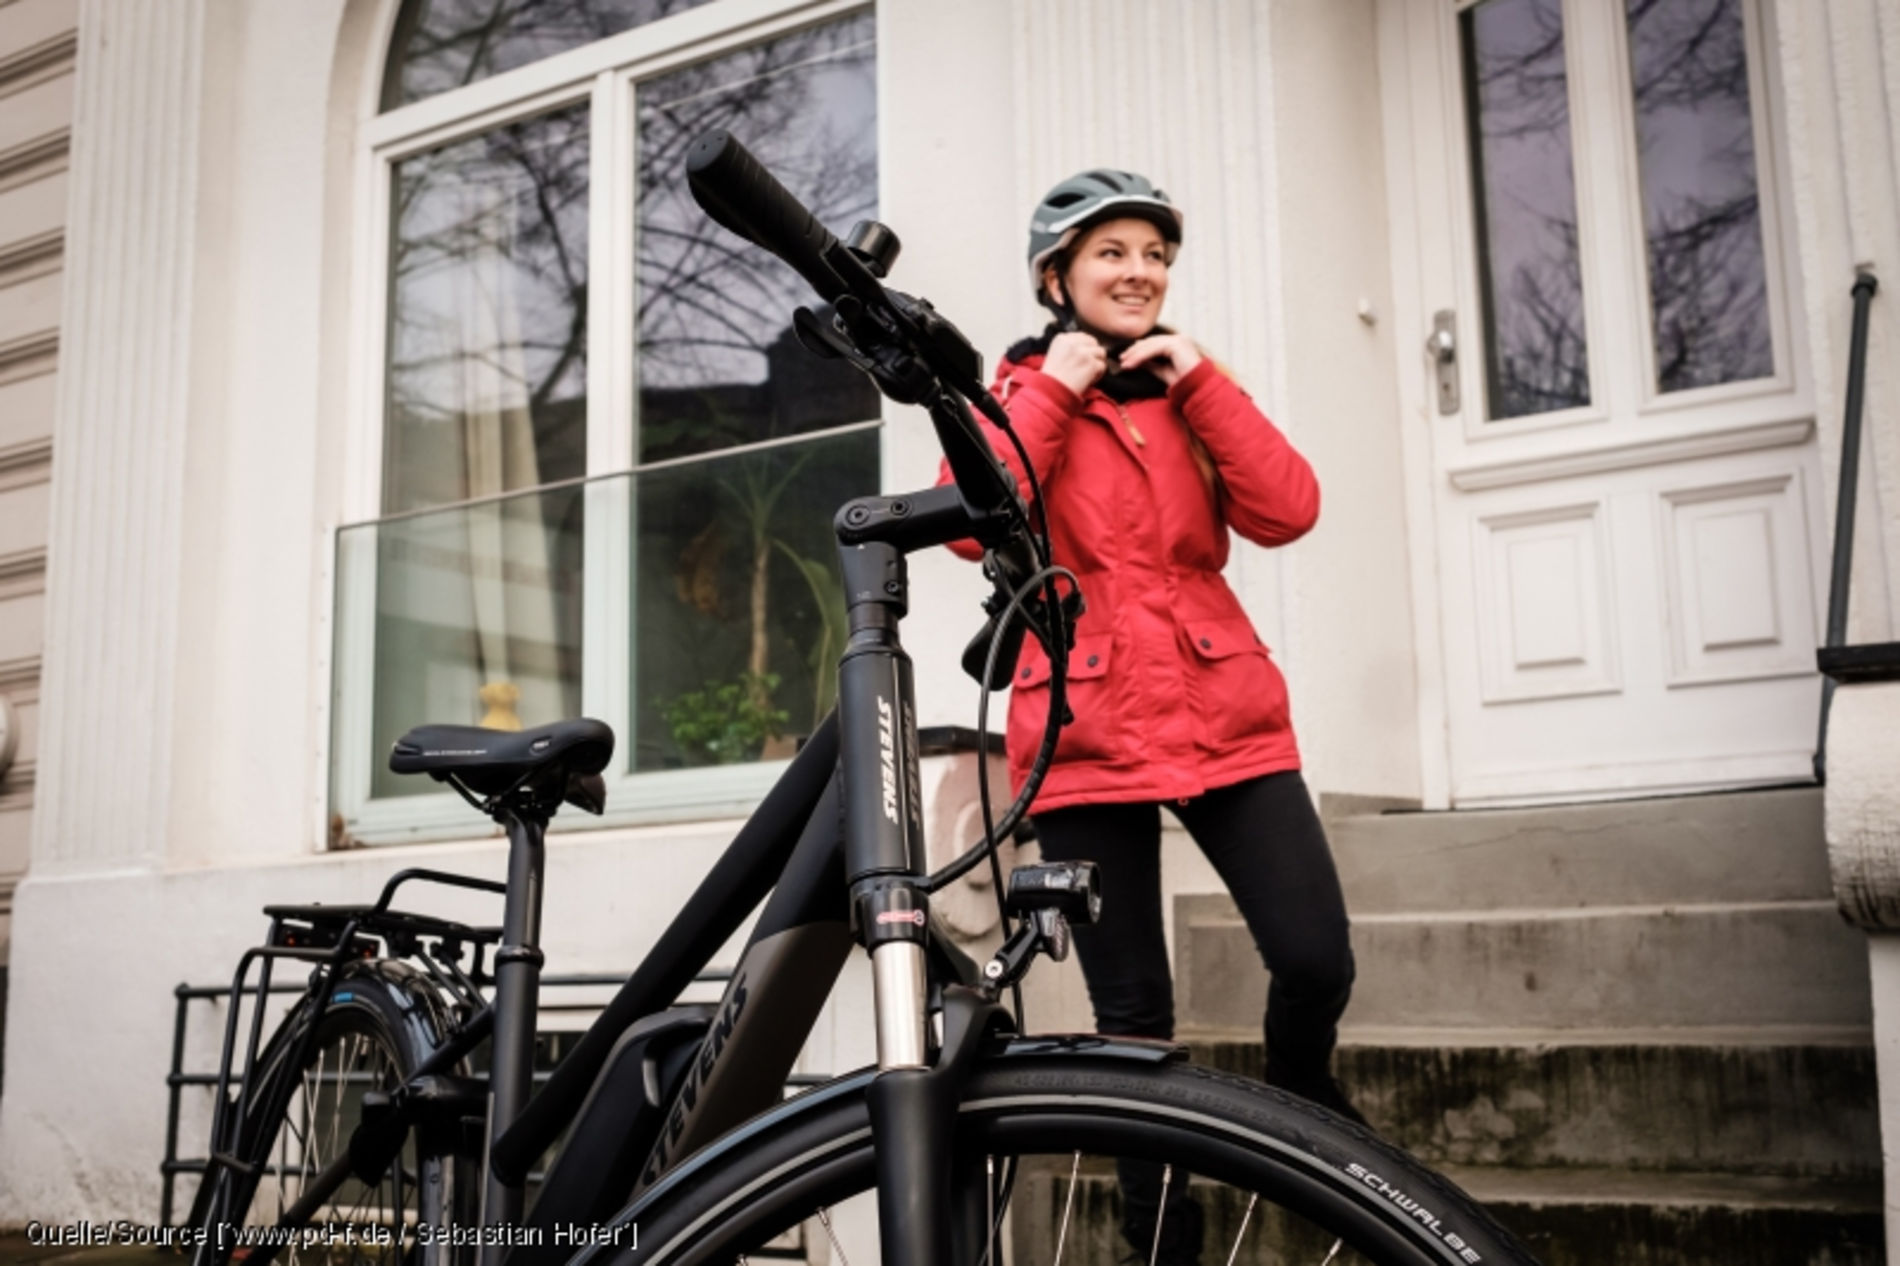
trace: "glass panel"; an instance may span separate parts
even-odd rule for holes
[[[1742,0],[1628,0],[1628,14],[1658,390],[1670,392],[1766,376],[1775,373],[1757,182]]]
[[[704,4],[709,0],[406,0],[397,21],[384,83],[381,109],[388,110],[472,83]]]
[[[384,479],[384,512],[396,513],[579,477],[585,473],[587,239],[589,121],[585,105],[576,105],[405,160],[396,166],[392,192],[391,301]]]
[[[1489,418],[1506,419],[1586,405],[1590,398],[1561,0],[1487,0],[1462,15],[1465,85],[1483,308]]]
[[[373,717],[368,756],[373,761],[372,796],[429,794],[442,789],[430,779],[393,775],[384,760],[394,740],[414,725],[436,722],[518,729],[580,715],[583,487],[570,487],[346,529],[340,538],[373,537],[373,550],[354,539],[339,541],[339,638],[365,624],[350,608],[353,595],[374,592]],[[373,588],[349,570],[372,558],[376,569]],[[364,661],[339,649],[338,664]],[[338,735],[340,750],[349,750],[349,736]]]
[[[835,701],[837,661],[844,645],[844,609],[831,522],[838,507],[852,497],[876,491],[879,479],[879,431],[870,429],[671,467],[639,476],[635,491],[635,615],[633,733],[626,744],[636,771],[729,763],[791,755],[794,736],[808,733]]]
[[[713,224],[691,199],[682,170],[685,150],[707,128],[731,130],[835,232],[876,214],[877,167],[873,16],[865,14],[766,43],[640,85],[638,153],[639,461],[646,462],[878,417],[878,396],[867,379],[841,362],[823,360],[805,351],[791,335],[794,307],[814,302],[809,287],[783,264]]]

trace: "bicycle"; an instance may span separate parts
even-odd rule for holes
[[[1376,1263],[1535,1263],[1523,1247],[1460,1190],[1366,1130],[1273,1088],[1191,1066],[1172,1042],[1022,1034],[1020,981],[1038,957],[1064,958],[1073,919],[1093,920],[1102,897],[1088,862],[1020,867],[1004,886],[993,847],[1020,823],[1048,766],[1067,711],[1064,677],[1080,586],[1052,559],[1027,507],[1041,499],[1026,457],[1027,501],[975,425],[972,405],[1012,438],[1007,415],[982,386],[978,353],[928,302],[883,286],[900,247],[889,229],[869,221],[836,239],[727,133],[701,136],[687,158],[691,191],[713,220],[792,265],[823,302],[794,316],[801,342],[867,372],[887,396],[927,408],[956,482],[919,493],[856,498],[834,520],[850,621],[836,708],[812,735],[658,942],[535,1097],[530,1097],[545,826],[563,804],[599,813],[614,735],[597,721],[573,720],[515,733],[425,725],[396,743],[390,767],[443,780],[506,829],[510,852],[505,885],[422,870],[396,875],[371,907],[271,907],[271,938],[241,962],[231,996],[244,997],[251,963],[262,963],[241,1074],[231,1079],[239,1008],[228,1015],[210,1163],[193,1207],[197,1266],[264,1265],[286,1249],[421,1263],[533,1266],[744,1261],[811,1218],[831,1237],[830,1208],[875,1189],[882,1260],[907,1266],[998,1264],[1011,1201],[1027,1190],[1054,1231],[1054,1261],[1080,1248],[1076,1200],[1107,1158],[1161,1165],[1149,1263],[1169,1231],[1169,1184],[1231,1187],[1178,1217],[1219,1226],[1231,1264],[1256,1228],[1296,1215],[1315,1226],[1328,1263],[1348,1247]],[[1025,635],[1036,635],[1052,658],[1051,709],[1029,780],[999,819],[981,783],[984,837],[944,870],[925,874],[912,672],[898,635],[907,607],[906,554],[968,537],[985,546],[989,619],[963,658],[983,687],[977,733],[986,736],[988,693],[1008,679]],[[855,944],[870,952],[878,1063],[784,1100],[783,1081]],[[985,861],[992,867],[1008,936],[981,969],[934,928],[929,895]],[[503,896],[502,926],[482,929],[390,909],[395,891],[409,881],[455,884]],[[760,902],[765,906],[716,1006],[678,1006],[681,993]],[[273,961],[313,960],[309,989],[260,1052],[262,1001]],[[560,1136],[532,1209],[523,1211],[528,1175]],[[491,1071],[473,1076],[467,1057],[492,1038]]]

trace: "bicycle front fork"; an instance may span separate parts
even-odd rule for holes
[[[882,1260],[892,1266],[944,1266],[986,1228],[960,1225],[957,1211],[981,1206],[950,1197],[957,1178],[950,1142],[963,1078],[985,1032],[1002,1018],[1001,1010],[974,991],[945,987],[943,1048],[932,1050],[926,964],[930,906],[922,881],[925,858],[912,670],[897,633],[908,602],[904,557],[896,544],[874,541],[839,544],[851,635],[839,669],[839,698],[846,862],[857,934],[872,961],[879,1075],[867,1091],[877,1167]],[[848,523],[854,506],[839,516]],[[895,499],[871,499],[888,507]]]

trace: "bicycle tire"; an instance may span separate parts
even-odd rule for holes
[[[317,1026],[317,1041],[303,1068],[289,1071],[300,1027],[309,1021],[301,1003],[285,1018],[259,1055],[249,1110],[232,1126],[232,1147],[251,1151],[268,1134],[262,1172],[248,1176],[226,1169],[217,1180],[228,1184],[223,1196],[194,1200],[193,1219],[207,1236],[211,1251],[196,1255],[199,1266],[223,1266],[268,1243],[276,1246],[272,1262],[287,1265],[417,1262],[415,1226],[455,1226],[478,1204],[479,1159],[456,1132],[419,1140],[413,1130],[396,1161],[374,1187],[350,1177],[301,1233],[274,1237],[259,1229],[275,1226],[301,1193],[303,1185],[347,1149],[368,1089],[392,1090],[408,1078],[434,1048],[444,1029],[445,1014],[428,977],[393,959],[346,963]]]
[[[1532,1254],[1455,1185],[1371,1133],[1298,1098],[1259,1083],[1183,1063],[1045,1056],[991,1061],[977,1069],[963,1095],[957,1131],[958,1156],[1057,1158],[1050,1197],[1078,1184],[1067,1164],[1072,1153],[1163,1162],[1196,1175],[1194,1190],[1205,1206],[1212,1181],[1258,1196],[1267,1213],[1250,1204],[1240,1231],[1280,1235],[1277,1262],[1288,1235],[1306,1234],[1315,1266],[1337,1237],[1335,1266],[1357,1260],[1392,1266],[1536,1266]],[[574,1266],[680,1266],[747,1259],[762,1245],[873,1184],[876,1176],[864,1090],[872,1074],[865,1072],[807,1093],[813,1104],[801,1111],[796,1100],[736,1131],[662,1181],[617,1219],[619,1242],[576,1257]],[[1102,1226],[1102,1201],[1114,1202],[1113,1182],[1096,1178],[1090,1195],[1098,1214],[1089,1228],[1064,1224],[1061,1263],[1122,1260],[1129,1247]],[[1014,1198],[1015,1262],[1056,1266],[1057,1259],[1022,1251],[1041,1232],[1025,1224],[1067,1201],[1025,1192],[1020,1184]],[[1202,1262],[1265,1261],[1258,1244],[1226,1242],[1224,1235],[1204,1242]],[[1208,1222],[1232,1228],[1232,1210],[1219,1202]]]

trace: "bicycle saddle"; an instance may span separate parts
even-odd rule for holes
[[[463,725],[429,724],[413,728],[394,743],[388,764],[398,774],[428,773],[440,782],[452,776],[477,795],[495,795],[525,784],[542,782],[541,773],[558,771],[562,780],[599,774],[611,760],[616,739],[609,725],[595,719],[577,718],[512,732]]]

